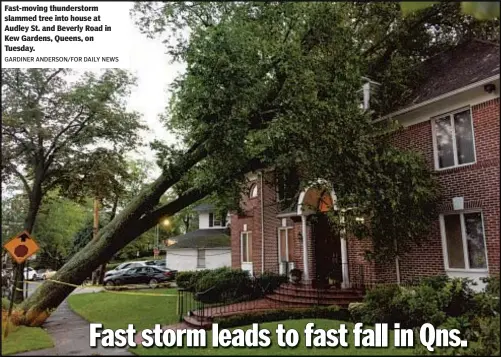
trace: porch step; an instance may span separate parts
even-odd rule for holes
[[[312,299],[350,299],[357,298],[361,299],[363,297],[363,293],[361,290],[353,289],[337,289],[333,288],[329,289],[316,289],[309,287],[298,287],[291,285],[283,285],[276,289],[274,293],[280,295],[289,296]]]
[[[357,296],[338,298],[340,297],[332,298],[327,298],[307,297],[288,295],[284,295],[275,293],[266,296],[266,298],[284,305],[290,304],[291,305],[299,305],[310,306],[319,305],[326,306],[337,305],[341,307],[348,307],[349,304],[353,302],[357,302],[362,300],[362,298]]]

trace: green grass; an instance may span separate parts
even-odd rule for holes
[[[353,323],[322,319],[304,319],[265,323],[259,326],[267,329],[271,332],[272,344],[269,348],[215,348],[211,347],[201,348],[145,348],[141,346],[129,350],[138,355],[277,355],[378,355],[412,355],[412,349],[396,348],[353,348],[353,335],[349,332],[353,327]],[[120,292],[106,292],[71,295],[68,299],[69,304],[72,309],[88,321],[102,323],[104,327],[113,329],[126,328],[129,323],[133,324],[138,332],[146,328],[153,328],[155,324],[167,325],[177,323],[178,319],[176,312],[177,297],[169,297],[151,296],[147,294],[163,294],[176,295],[176,289],[147,289],[135,291],[146,295],[131,295]],[[327,329],[338,328],[340,323],[345,323],[348,330],[348,341],[350,348],[306,348],[304,344],[303,333],[305,325],[309,322],[315,322],[316,328]],[[294,348],[282,348],[278,346],[275,331],[278,323],[283,323],[286,329],[294,328],[300,333],[300,344]],[[207,346],[212,346],[212,333],[210,330],[207,335]],[[393,334],[391,333],[389,344],[391,344]],[[245,330],[251,326],[239,327]]]
[[[14,326],[15,327],[10,327],[8,336],[5,340],[2,333],[2,355],[6,355],[23,352],[41,349],[50,348],[54,346],[53,342],[49,334],[44,329],[36,327]]]
[[[137,331],[144,329],[153,327],[157,322],[166,325],[178,322],[178,317],[176,312],[177,306],[177,290],[170,288],[162,288],[160,289],[150,289],[119,292],[104,292],[84,294],[74,294],[69,296],[68,301],[71,309],[88,321],[93,322],[101,322],[105,328],[117,329],[120,328],[127,328],[128,324],[133,324]],[[151,296],[148,294],[164,294],[172,296]],[[136,293],[143,293],[146,295],[131,295]]]
[[[208,330],[207,337],[207,347],[203,348],[159,348],[155,347],[147,348],[141,346],[129,350],[138,355],[274,355],[378,355],[413,355],[413,348],[397,348],[393,347],[383,348],[354,348],[354,335],[350,332],[355,324],[333,320],[319,319],[302,319],[300,320],[289,320],[277,322],[272,322],[260,324],[260,328],[268,329],[271,334],[271,346],[264,348],[259,347],[251,348],[240,347],[220,348],[212,348],[212,332]],[[303,332],[306,324],[314,321],[316,329],[338,329],[340,324],[343,322],[348,330],[348,347],[307,348],[305,345]],[[299,333],[300,341],[296,347],[292,348],[287,347],[285,348],[279,347],[277,342],[276,329],[279,323],[284,324],[285,329],[294,329]],[[390,346],[393,339],[393,333],[391,332],[388,343]],[[239,327],[245,330],[252,326]]]

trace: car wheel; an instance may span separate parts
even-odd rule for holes
[[[150,280],[149,283],[149,287],[153,289],[157,287],[158,286],[158,282],[156,278],[155,280],[154,278]]]

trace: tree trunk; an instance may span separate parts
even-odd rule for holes
[[[155,210],[152,210],[158,203],[162,194],[171,186],[177,182],[189,168],[199,161],[196,157],[200,155],[196,149],[190,151],[184,156],[180,165],[165,172],[152,184],[139,193],[133,201],[115,217],[112,221],[99,231],[98,237],[90,242],[70,259],[55,275],[52,281],[46,281],[19,307],[24,311],[20,322],[25,325],[32,326],[40,326],[57,306],[79,285],[84,281],[87,276],[101,264],[109,260],[123,247],[155,225],[161,217],[170,216],[205,197],[220,186],[220,182],[214,182],[204,187],[193,188],[180,195],[177,199]],[[231,177],[265,167],[257,160],[251,160],[240,168],[241,172],[233,171]]]
[[[119,197],[117,194],[114,199],[112,208],[111,213],[109,219],[110,222],[115,218],[118,207]],[[101,265],[100,270],[100,274],[98,283],[101,285],[104,285],[104,280],[106,269],[107,261]]]
[[[98,236],[99,228],[99,198],[95,197],[94,200],[93,221],[93,236],[92,240],[96,240]],[[95,285],[97,284],[101,274],[100,273],[99,266],[98,269],[92,272],[92,284]]]
[[[40,326],[57,306],[101,264],[109,260],[123,247],[156,224],[158,215],[171,215],[206,196],[212,190],[208,188],[193,190],[181,196],[158,210],[145,215],[146,208],[153,207],[158,201],[161,194],[157,186],[165,183],[158,181],[139,194],[135,200],[119,214],[105,227],[100,230],[96,239],[90,242],[70,259],[54,276],[53,280],[60,282],[46,281],[19,307],[23,310],[22,324],[30,326]]]

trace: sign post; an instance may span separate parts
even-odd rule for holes
[[[34,254],[39,250],[39,246],[26,230],[25,231],[15,236],[5,244],[4,243],[4,248],[8,251],[13,259],[19,264],[24,263],[28,258]],[[15,274],[14,283],[12,290],[11,299],[9,307],[5,329],[4,334],[4,338],[8,337],[8,333],[10,321],[10,317],[12,312],[15,293],[16,292],[19,274]],[[24,268],[21,272],[21,274],[24,274]]]

